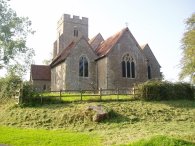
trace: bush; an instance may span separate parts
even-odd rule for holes
[[[35,91],[35,90],[32,85],[32,84],[29,83],[29,82],[25,82],[23,83],[22,96],[21,94],[22,98],[22,103],[25,104],[37,103],[38,101],[36,100],[39,100],[40,103],[40,97],[39,99],[40,95],[38,92]]]
[[[6,99],[5,98],[7,99],[13,97],[16,93],[16,91],[20,89],[22,81],[20,77],[16,75],[10,74],[3,78],[0,78],[0,99],[2,98]]]
[[[194,87],[187,83],[174,83],[162,81],[147,81],[147,82],[140,84],[137,86],[138,90],[137,89],[137,94],[139,94],[139,98],[145,100],[165,100],[182,99],[187,99],[191,100],[194,99]]]

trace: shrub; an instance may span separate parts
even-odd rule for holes
[[[137,94],[139,94],[139,98],[145,100],[165,100],[182,99],[194,99],[194,87],[187,83],[174,83],[163,81],[147,81],[147,82],[140,84],[137,86],[138,90],[137,89]]]
[[[10,98],[14,96],[17,90],[19,90],[21,85],[22,81],[20,77],[16,75],[10,74],[3,78],[0,78],[0,98],[5,98],[3,99],[7,98],[6,99]]]
[[[28,104],[29,103],[33,103],[37,102],[38,98],[40,97],[39,93],[35,91],[32,85],[28,82],[24,82],[23,84],[22,95],[21,94],[22,98],[21,96],[22,100],[22,103]]]

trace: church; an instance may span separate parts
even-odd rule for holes
[[[104,89],[131,88],[134,84],[153,79],[161,79],[161,74],[160,69],[161,67],[148,44],[140,45],[138,43],[130,31],[128,27],[124,28],[105,40],[100,33],[90,39],[88,37],[88,18],[76,16],[71,17],[70,15],[64,14],[57,23],[57,38],[53,45],[53,58],[51,63],[49,66],[39,65],[32,65],[30,79],[34,87],[40,90],[47,90],[51,89],[52,91],[65,90],[88,90],[101,88]]]

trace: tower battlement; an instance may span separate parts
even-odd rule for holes
[[[79,24],[88,25],[88,18],[84,17],[79,18],[81,17],[74,15],[71,17],[71,15],[67,14],[63,14],[59,21],[58,21],[57,25],[59,26],[64,22],[75,23]]]
[[[56,56],[58,54],[65,48],[73,41],[77,41],[78,40],[83,36],[87,39],[88,39],[88,18],[84,17],[75,16],[75,15],[72,16],[68,14],[63,14],[57,23],[57,38],[56,43],[54,49],[54,51],[56,55],[53,56]]]

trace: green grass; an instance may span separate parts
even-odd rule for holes
[[[100,142],[100,138],[97,136],[92,134],[86,133],[88,132],[83,133],[79,132],[68,132],[61,130],[52,130],[24,129],[15,128],[5,127],[0,126],[0,144],[5,144],[17,146],[23,146],[21,145],[30,146],[76,146],[76,145],[80,146],[84,146],[101,145]]]
[[[170,101],[157,101],[153,102],[135,101],[114,101],[110,101],[94,102],[67,102],[59,104],[47,104],[32,106],[17,106],[13,104],[0,104],[0,125],[7,126],[17,127],[22,128],[33,128],[48,129],[52,131],[56,129],[62,130],[63,129],[73,132],[85,133],[96,134],[101,138],[101,145],[113,145],[128,144],[134,141],[140,140],[140,139],[153,137],[155,135],[165,135],[169,137],[173,137],[177,139],[185,140],[191,142],[195,142],[195,102],[186,100]],[[99,104],[103,105],[112,111],[107,120],[97,123],[91,121],[91,115],[86,113],[86,108],[90,105],[99,105]]]
[[[42,96],[43,100],[43,102],[47,100],[48,99],[52,100],[53,98],[53,101],[58,100],[58,102],[67,102],[82,101],[80,100],[87,101],[100,101],[117,100],[131,100],[133,99],[133,95],[114,95],[116,94],[110,95],[102,95],[101,98],[99,94],[95,94],[90,92],[88,93],[89,92],[82,93],[82,100],[81,98],[81,94],[79,93],[66,93],[62,92],[61,96],[61,100],[60,97],[60,93],[58,92],[53,92],[49,93],[45,92],[46,93],[39,94]]]
[[[179,139],[169,137],[165,136],[153,136],[152,138],[148,139],[142,139],[136,142],[134,142],[130,144],[126,145],[127,146],[195,146],[195,143],[190,142]]]

